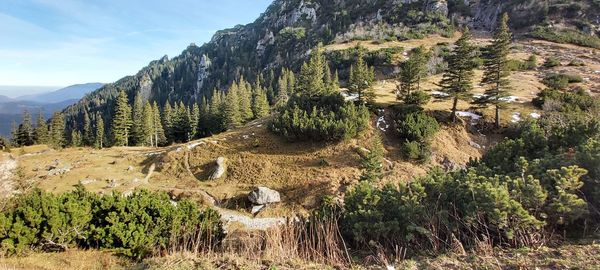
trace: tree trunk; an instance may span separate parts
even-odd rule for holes
[[[453,123],[456,123],[457,118],[456,113],[457,109],[458,99],[457,97],[454,97],[453,105],[452,110],[451,118]]]
[[[496,112],[496,117],[495,122],[496,128],[500,128],[500,115],[499,110],[500,112],[499,106],[500,105],[496,104],[496,109],[495,114]]]

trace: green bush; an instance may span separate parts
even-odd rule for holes
[[[567,65],[572,66],[574,66],[579,67],[587,65],[582,61],[580,60],[573,60]]]
[[[86,192],[81,186],[76,191],[55,195],[36,190],[17,198],[14,207],[0,215],[0,247],[4,254],[21,254],[31,249],[46,251],[60,250],[69,247],[111,249],[131,258],[140,259],[147,257],[169,248],[185,248],[191,251],[195,248],[206,248],[210,245],[218,244],[223,234],[218,214],[212,210],[201,211],[190,201],[182,201],[174,206],[166,193],[152,193],[145,191],[137,192],[127,198],[118,194],[102,196]]]
[[[561,43],[568,43],[588,47],[600,49],[600,38],[594,36],[588,35],[579,31],[571,29],[550,29],[552,28],[538,26],[533,29],[529,34],[529,36],[554,42]]]
[[[543,65],[543,66],[547,68],[551,68],[559,66],[561,66],[561,62],[557,59],[553,57],[550,57],[546,59]]]
[[[516,60],[513,59],[509,60],[508,65],[509,70],[514,71],[521,71],[532,70],[536,68],[537,66],[537,58],[535,55],[531,55],[528,59],[524,61]]]
[[[396,130],[399,133],[400,137],[409,141],[414,141],[423,143],[429,141],[435,134],[439,129],[439,125],[435,118],[429,116],[422,112],[414,112],[408,114],[395,122]]]
[[[427,93],[423,91],[414,91],[404,97],[404,103],[408,105],[413,105],[422,106],[426,104],[431,100],[431,96]]]

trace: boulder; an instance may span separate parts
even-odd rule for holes
[[[220,178],[223,177],[227,170],[226,159],[223,157],[219,157],[216,161],[216,166],[213,171],[210,177],[208,178],[211,180],[215,180]]]
[[[277,203],[281,201],[280,195],[278,191],[273,190],[266,187],[256,187],[248,196],[248,198],[253,204],[260,205],[275,203]]]

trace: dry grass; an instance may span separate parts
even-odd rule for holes
[[[138,269],[142,268],[136,268],[134,263],[123,258],[118,257],[110,252],[95,251],[71,250],[63,253],[35,253],[22,257],[16,257],[0,258],[0,269],[11,270],[53,270],[57,269],[74,270],[94,270]]]
[[[355,41],[344,43],[333,44],[325,46],[324,49],[327,51],[332,51],[343,50],[355,47],[358,45],[360,45],[364,47],[370,51],[374,51],[388,48],[392,48],[401,47],[408,51],[414,48],[418,47],[422,45],[428,47],[434,46],[439,43],[452,43],[456,41],[460,36],[457,32],[453,37],[445,37],[438,35],[432,35],[422,39],[415,39],[403,41],[394,41],[384,42],[380,43],[372,41]]]

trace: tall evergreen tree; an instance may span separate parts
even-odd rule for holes
[[[114,113],[112,121],[111,131],[113,136],[113,142],[115,146],[129,146],[129,139],[131,131],[132,122],[131,113],[131,108],[128,102],[127,94],[123,91],[121,91],[117,99]]]
[[[168,142],[173,142],[173,136],[174,118],[174,114],[173,109],[169,101],[166,101],[166,102],[163,108],[163,126],[166,138]]]
[[[225,98],[224,107],[224,122],[226,127],[233,128],[238,127],[242,124],[242,119],[239,106],[240,102],[239,101],[239,88],[237,84],[233,84],[230,88]]]
[[[241,123],[246,122],[252,120],[254,117],[252,109],[252,89],[249,84],[245,81],[243,77],[242,77],[239,82],[237,89],[237,97],[239,101],[239,108]],[[260,84],[260,80],[258,77],[257,80]]]
[[[153,110],[153,120],[154,142],[156,147],[157,147],[164,144],[166,141],[165,133],[163,127],[162,122],[163,122],[161,117],[160,110],[158,105],[155,101],[152,106]]]
[[[261,118],[268,115],[270,110],[270,108],[267,96],[265,89],[261,88],[260,81],[257,80],[254,87],[253,94],[253,100],[252,105],[253,115],[257,118]]]
[[[225,102],[225,97],[223,92],[216,89],[214,90],[211,97],[209,111],[210,112],[209,123],[207,130],[209,131],[209,135],[215,133],[220,132],[226,129]]]
[[[471,44],[471,35],[468,29],[465,29],[463,35],[458,39],[452,52],[448,58],[448,67],[443,75],[440,85],[442,87],[442,91],[447,93],[453,100],[451,120],[455,122],[457,118],[456,114],[458,102],[459,99],[466,100],[470,99],[473,86],[472,80],[474,75],[474,62],[476,47]]]
[[[137,94],[134,99],[133,109],[132,116],[133,119],[131,129],[131,145],[144,145],[147,137],[144,131],[143,121],[140,119],[143,119],[143,105],[140,94]]]
[[[484,75],[481,83],[489,87],[479,102],[485,104],[491,104],[495,106],[495,123],[496,127],[500,127],[500,109],[504,103],[504,98],[510,95],[510,90],[508,78],[510,71],[508,55],[510,51],[510,46],[512,35],[509,30],[508,23],[509,17],[505,12],[497,26],[492,43],[486,47],[484,54]]]
[[[191,135],[191,140],[198,138],[198,126],[200,118],[200,109],[197,103],[195,102],[193,103],[190,115]]]
[[[302,65],[298,81],[297,90],[303,94],[310,97],[314,97],[322,95],[326,90],[326,86],[324,82],[324,73],[326,62],[323,52],[322,45],[319,45],[318,47],[312,50],[310,60]]]
[[[88,146],[92,146],[94,142],[94,136],[91,124],[91,122],[87,109],[84,109],[83,122],[82,146],[83,145]]]
[[[48,129],[48,127],[42,111],[40,110],[39,114],[38,115],[36,123],[35,136],[35,143],[38,144],[48,144],[50,143],[50,139]]]
[[[51,140],[50,141],[51,145],[55,148],[60,148],[64,147],[66,142],[65,135],[65,125],[64,118],[63,114],[59,112],[55,112],[52,117],[50,121],[50,136]]]
[[[143,110],[142,116],[138,121],[142,122],[141,127],[141,132],[144,138],[143,143],[144,146],[155,146],[154,137],[154,111],[152,106],[148,100],[144,105],[142,110]]]
[[[18,142],[17,144],[18,138],[18,127],[15,121],[13,120],[11,124],[11,144],[14,146],[18,146]]]
[[[71,131],[71,135],[70,146],[73,147],[78,147],[82,146],[82,135],[80,131],[76,129],[74,129]]]
[[[400,83],[399,90],[398,99],[408,96],[414,91],[420,91],[420,83],[427,74],[427,68],[426,64],[430,57],[430,54],[424,46],[420,46],[412,50],[412,52],[409,59],[401,63],[400,68],[399,79]]]
[[[95,141],[94,146],[99,149],[103,149],[105,142],[105,128],[104,121],[100,112],[97,112],[96,117],[95,137]]]
[[[18,126],[17,135],[17,144],[20,146],[26,146],[33,145],[34,141],[34,136],[33,138],[34,133],[33,130],[31,117],[28,111],[24,109],[23,114],[23,118],[22,123]]]
[[[374,99],[373,84],[375,80],[374,69],[368,66],[364,60],[364,54],[362,49],[359,47],[357,48],[358,54],[356,63],[351,66],[350,71],[350,76],[348,86],[350,92],[358,94],[358,100],[364,103],[368,101],[372,101]]]

